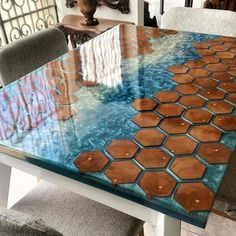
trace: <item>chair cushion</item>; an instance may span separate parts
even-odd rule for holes
[[[47,224],[61,232],[66,236],[130,236],[137,235],[142,228],[144,222],[135,218],[91,200],[74,193],[66,191],[51,184],[41,181],[34,189],[21,200],[13,206],[13,209],[42,218]]]
[[[204,33],[217,35],[232,36],[236,36],[236,28],[234,22],[236,22],[236,13],[231,11],[210,9],[194,8],[177,7],[173,7],[168,9],[164,14],[161,20],[161,28],[168,29],[178,30],[183,31],[187,31],[200,33]]]
[[[68,49],[65,36],[59,29],[55,28],[51,28],[38,32],[24,38],[18,40],[0,49],[0,80],[4,86],[16,80],[29,73],[50,61],[62,55],[68,51]]]
[[[35,218],[29,215],[12,210],[1,208],[0,209],[0,235],[9,236],[62,236],[62,234],[55,230],[47,226],[41,219]]]

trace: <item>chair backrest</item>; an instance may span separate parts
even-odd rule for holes
[[[236,36],[236,29],[235,25],[236,19],[236,12],[229,11],[223,10],[218,10],[198,8],[175,7],[167,10],[164,14],[161,21],[161,28],[167,29],[171,29],[183,31],[187,31],[201,33],[205,33],[217,35],[230,36]]]
[[[0,81],[2,84],[4,86],[18,79],[32,71],[36,69],[50,61],[62,55],[68,51],[68,46],[64,34],[59,30],[55,28],[51,28],[36,33],[32,35],[18,40],[0,49]]]

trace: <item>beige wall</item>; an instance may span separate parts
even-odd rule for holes
[[[144,0],[130,0],[130,4],[131,12],[128,14],[121,14],[118,10],[114,10],[106,7],[104,6],[99,7],[96,12],[95,15],[97,17],[109,19],[120,20],[125,21],[132,22],[139,25],[143,25],[144,19],[144,9],[143,11]],[[65,4],[65,0],[56,0],[56,1],[58,8],[59,19],[62,19],[64,15],[71,14],[81,14],[78,8],[77,7],[71,8],[66,8]]]

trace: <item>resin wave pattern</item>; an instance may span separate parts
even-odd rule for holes
[[[124,197],[187,222],[204,227],[231,154],[236,142],[236,118],[235,114],[236,92],[236,39],[232,38],[168,30],[160,30],[129,25],[120,25],[84,44],[79,49],[68,53],[9,85],[0,91],[0,150],[32,163]]]

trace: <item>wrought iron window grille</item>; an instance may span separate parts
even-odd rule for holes
[[[55,0],[0,0],[0,47],[5,45],[20,38],[31,34],[35,32],[51,26],[58,22],[57,6]]]

